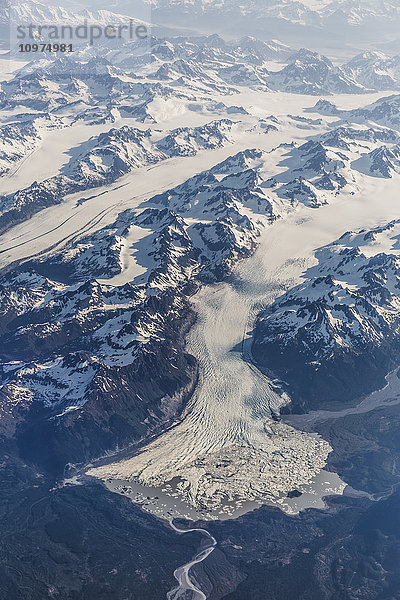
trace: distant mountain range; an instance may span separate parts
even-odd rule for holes
[[[308,38],[310,47],[328,48],[336,46],[336,52],[339,48],[338,40],[349,47],[361,42],[368,43],[380,43],[389,35],[392,40],[399,37],[400,9],[396,1],[385,1],[377,3],[372,0],[363,0],[356,3],[348,0],[335,0],[320,2],[294,2],[287,0],[278,2],[270,1],[254,0],[244,6],[235,0],[226,0],[222,2],[212,2],[201,0],[151,0],[155,21],[167,23],[171,26],[176,24],[189,26],[196,17],[196,26],[206,32],[213,25],[213,30],[236,36],[240,30],[264,39],[273,35],[292,44]]]
[[[307,38],[309,47],[328,50],[335,48],[335,53],[340,52],[339,45],[335,43],[340,37],[343,53],[362,44],[374,50],[385,49],[392,53],[399,53],[396,49],[400,19],[399,7],[395,1],[384,1],[377,3],[370,0],[363,0],[356,3],[349,0],[328,0],[320,3],[286,0],[278,2],[254,0],[244,6],[233,0],[218,2],[199,0],[136,0],[132,3],[121,0],[115,2],[111,11],[107,2],[94,3],[88,0],[84,4],[68,1],[62,8],[45,1],[30,0],[12,4],[13,20],[23,23],[60,23],[79,24],[85,18],[91,23],[105,24],[126,22],[127,17],[132,17],[142,22],[151,23],[158,30],[177,34],[181,31],[206,33],[215,32],[232,37],[243,35],[254,35],[263,40],[274,38],[282,39],[285,43],[299,47]],[[9,0],[3,0],[4,26],[8,20]]]

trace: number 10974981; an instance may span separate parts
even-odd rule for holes
[[[24,52],[28,53],[32,52],[36,53],[37,52],[55,52],[70,53],[74,52],[72,44],[63,44],[55,43],[51,44],[41,43],[35,43],[31,44],[28,43],[24,44],[19,44],[19,52]]]

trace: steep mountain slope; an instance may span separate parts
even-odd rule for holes
[[[371,152],[366,154],[353,164],[354,167],[367,174],[378,177],[391,178],[393,173],[400,173],[400,148],[397,146],[390,148],[386,146],[382,146]]]
[[[338,67],[334,67],[331,61],[325,57],[305,49],[303,49],[289,58],[289,64],[281,71],[271,74],[268,80],[268,84],[272,89],[294,93],[308,94],[313,95],[337,93],[361,93],[366,90],[362,85]]]
[[[400,84],[400,56],[389,57],[380,52],[367,51],[358,55],[342,66],[343,71],[350,77],[357,82],[367,88],[377,90],[395,90],[399,88]]]
[[[382,385],[385,375],[396,365],[400,355],[399,331],[400,285],[399,279],[400,269],[398,245],[400,225],[397,220],[384,227],[358,233],[347,233],[336,242],[316,252],[318,264],[307,272],[303,283],[289,291],[262,314],[256,326],[253,350],[256,360],[287,383],[294,394],[294,408],[304,409],[313,408],[329,402],[347,402]]]

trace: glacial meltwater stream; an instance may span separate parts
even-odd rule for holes
[[[175,570],[174,576],[179,585],[167,594],[167,600],[184,600],[188,598],[188,593],[192,593],[190,600],[206,600],[206,596],[193,582],[190,576],[190,570],[193,566],[202,562],[212,553],[217,543],[215,539],[207,530],[198,528],[186,530],[183,530],[176,527],[171,518],[170,524],[174,531],[180,534],[183,534],[191,532],[196,532],[204,534],[210,541],[210,545],[205,548],[196,555],[190,562]]]

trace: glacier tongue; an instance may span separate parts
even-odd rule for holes
[[[316,211],[304,206],[261,232],[259,248],[253,256],[236,267],[227,282],[205,288],[195,296],[194,305],[199,318],[189,337],[188,349],[200,362],[201,379],[198,388],[181,420],[134,457],[92,469],[88,474],[105,479],[111,478],[138,481],[146,485],[159,486],[178,481],[176,493],[213,518],[218,512],[251,499],[264,503],[275,503],[287,511],[287,494],[295,489],[308,489],[325,464],[330,450],[329,444],[317,437],[283,425],[274,415],[288,398],[278,393],[273,383],[250,363],[249,348],[251,332],[256,315],[289,289],[300,282],[305,270],[315,264],[314,251],[349,229],[359,229],[367,223],[393,218],[397,213],[397,194],[390,180],[380,180],[380,196],[385,200],[379,206],[368,191],[368,180],[358,198],[343,193],[342,198]],[[322,494],[336,493],[342,489],[338,485],[335,490]]]
[[[282,504],[290,491],[310,483],[323,468],[330,450],[329,444],[316,436],[301,432],[271,418],[288,399],[284,394],[278,394],[272,383],[247,360],[250,330],[259,305],[270,302],[284,290],[286,276],[290,282],[295,271],[301,270],[302,261],[293,267],[292,262],[281,270],[279,276],[268,270],[266,255],[278,243],[282,253],[278,261],[289,259],[292,254],[292,247],[283,248],[279,223],[262,234],[261,249],[236,269],[228,282],[204,288],[195,298],[194,304],[199,320],[189,336],[188,350],[198,358],[201,368],[201,380],[181,422],[150,444],[136,457],[89,471],[89,474],[104,478],[129,479],[151,486],[163,486],[179,478],[176,493],[209,516],[230,505],[232,511],[245,501],[274,502]]]

